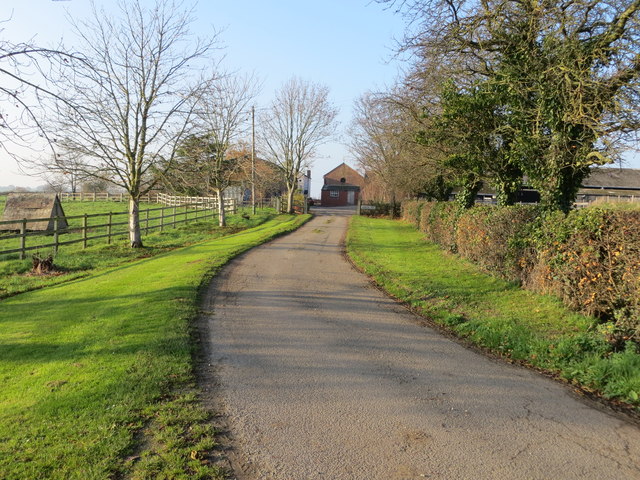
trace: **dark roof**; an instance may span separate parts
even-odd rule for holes
[[[619,189],[636,189],[640,190],[640,169],[600,167],[591,169],[591,173],[582,183],[582,188]]]
[[[360,191],[360,187],[356,185],[352,185],[344,183],[335,183],[337,184],[332,184],[328,185],[328,184],[323,185],[321,190],[326,191],[334,190],[343,191]]]
[[[354,186],[358,186],[349,183],[343,182],[340,181],[332,178],[325,178],[325,185],[339,185]]]
[[[635,195],[640,195],[640,169],[603,167],[596,167],[591,169],[591,173],[582,183],[579,193],[583,195],[590,194]],[[495,195],[496,191],[491,185],[490,181],[483,181],[483,186],[478,194],[491,195]],[[525,175],[522,190],[533,190]],[[454,192],[460,190],[456,188]]]

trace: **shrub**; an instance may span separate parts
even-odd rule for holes
[[[402,219],[418,227],[420,223],[420,212],[425,202],[421,200],[407,200],[402,203]]]
[[[506,207],[483,206],[465,210],[459,218],[456,234],[456,243],[459,254],[477,264],[486,271],[511,281],[522,283],[530,269],[535,252],[531,239],[531,231],[533,223],[539,215],[539,210],[535,207],[518,205]]]
[[[539,292],[558,295],[570,308],[599,319],[607,325],[600,333],[615,350],[621,350],[629,339],[640,343],[640,210],[591,208],[573,211],[566,215],[561,212],[544,212],[537,207],[525,206],[499,207],[477,207],[461,211],[455,203],[406,202],[403,211],[406,220],[419,226],[428,240],[451,252],[457,252],[480,266],[485,270]]]
[[[393,203],[377,202],[373,201],[368,204],[374,207],[373,209],[361,209],[361,215],[367,216],[378,217],[385,217],[396,218],[400,216],[401,205],[397,203]]]
[[[437,204],[434,202],[425,202],[421,210],[420,215],[419,230],[424,233],[428,232],[430,218],[432,209]]]
[[[437,244],[446,250],[453,252],[457,252],[455,231],[457,230],[457,223],[461,210],[457,203],[451,202],[439,202],[432,205],[425,223],[425,232],[429,240]]]
[[[559,293],[567,305],[582,312],[615,323],[616,331],[611,334],[611,341],[620,344],[632,337],[640,341],[640,211],[612,210],[591,208],[570,212],[566,217],[550,216],[545,220],[537,240],[539,252],[537,270],[538,276],[532,284],[535,289]]]

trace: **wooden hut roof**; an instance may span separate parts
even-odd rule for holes
[[[50,231],[54,230],[54,216],[60,217],[58,225],[59,230],[67,228],[66,218],[59,199],[56,194],[31,193],[10,193],[7,197],[4,211],[1,222],[14,221],[21,223],[16,223],[0,224],[0,230],[10,231],[20,230],[22,219],[41,219],[41,221],[27,223],[27,230],[34,231]]]

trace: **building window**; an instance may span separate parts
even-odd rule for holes
[[[330,193],[330,197],[339,197],[339,191],[335,190],[331,190]]]

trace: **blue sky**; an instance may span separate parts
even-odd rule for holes
[[[263,91],[257,102],[258,108],[267,106],[277,88],[292,76],[325,84],[330,88],[332,101],[340,110],[341,131],[350,122],[352,102],[365,91],[380,89],[392,84],[397,76],[398,63],[393,60],[394,38],[400,37],[404,29],[402,19],[380,5],[369,0],[280,1],[202,1],[195,6],[197,19],[193,26],[195,34],[208,35],[214,29],[219,31],[225,58],[223,63],[228,69],[254,73],[263,80]],[[3,39],[18,42],[33,39],[39,44],[49,46],[62,39],[69,45],[73,45],[73,39],[68,33],[68,24],[65,18],[65,9],[74,17],[84,17],[89,13],[88,0],[53,1],[49,0],[3,0],[0,15],[0,19],[9,19],[0,35]],[[348,150],[342,143],[344,137],[332,141],[321,148],[312,168],[312,194],[318,197],[323,175],[343,161],[350,163]],[[35,178],[20,176],[16,164],[5,153],[0,153],[0,185],[15,185],[34,186],[43,182]],[[110,6],[116,2],[104,2]]]

